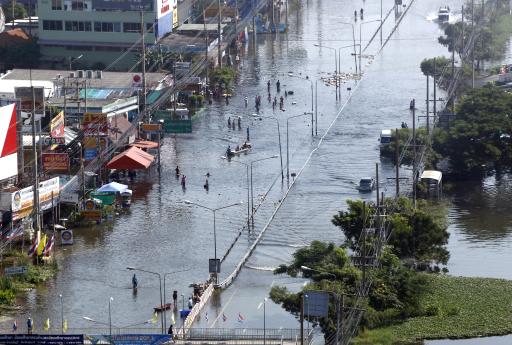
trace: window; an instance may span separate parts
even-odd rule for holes
[[[87,5],[85,1],[86,0],[73,0],[71,4],[72,6],[72,10],[80,11],[85,10],[87,9]]]
[[[94,31],[97,32],[121,32],[121,23],[117,22],[94,22]]]
[[[63,29],[62,22],[63,21],[51,20],[43,20],[43,30],[54,31],[60,31]]]
[[[138,33],[140,33],[140,23],[124,23],[123,26],[123,32]]]
[[[150,23],[147,23],[146,26],[146,31],[150,33],[153,33],[154,31],[154,25]]]
[[[62,10],[63,6],[63,0],[52,0],[52,10]]]
[[[91,24],[91,22],[71,21],[65,21],[65,30],[68,31],[78,31],[83,32],[88,31],[92,31]]]

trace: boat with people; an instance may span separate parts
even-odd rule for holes
[[[444,7],[440,7],[438,11],[438,21],[442,23],[448,22],[450,18],[450,8],[447,6],[442,6]]]
[[[163,305],[159,306],[155,306],[154,309],[155,312],[163,312],[163,311],[171,309],[171,307],[174,305],[171,303],[166,303]]]
[[[239,155],[243,153],[246,153],[251,150],[252,146],[251,143],[247,142],[243,142],[245,143],[240,146],[237,146],[235,149],[231,149],[231,147],[227,147],[229,148],[226,150],[226,156],[222,158],[230,158],[236,155]]]

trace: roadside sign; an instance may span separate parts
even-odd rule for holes
[[[150,123],[152,124],[147,123],[143,123],[145,124],[142,124],[142,130],[149,133],[157,133],[161,131],[161,124],[156,124]]]
[[[84,344],[84,335],[72,335],[50,334],[0,334],[0,344],[9,345],[35,344],[42,345],[73,345]]]
[[[4,274],[8,276],[12,275],[25,274],[29,271],[28,270],[27,266],[15,266],[11,267],[6,267],[4,270]]]
[[[329,295],[327,292],[319,291],[304,291],[304,315],[308,316],[321,317],[325,317],[328,315]]]
[[[209,273],[220,273],[221,263],[220,264],[220,259],[209,259]]]
[[[61,231],[61,245],[72,245],[73,243],[73,231],[69,229],[67,229]]]

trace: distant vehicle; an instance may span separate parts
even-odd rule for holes
[[[392,139],[392,131],[389,129],[384,129],[386,130],[382,130],[380,136],[380,141],[381,145],[385,145],[391,143]]]
[[[450,8],[447,6],[443,6],[445,7],[440,7],[438,11],[438,21],[442,23],[448,22],[450,18]]]
[[[358,189],[361,192],[370,192],[374,190],[375,186],[375,182],[374,178],[370,177],[365,177],[360,179]]]
[[[498,75],[498,82],[501,83],[505,83],[512,82],[512,65],[508,64],[509,65],[502,65],[500,69],[500,71]]]

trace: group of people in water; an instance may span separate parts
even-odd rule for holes
[[[181,177],[181,184],[184,189],[186,188],[186,176],[183,174],[182,176],[181,174],[179,166],[177,166],[175,170],[177,179],[180,179],[180,175]],[[208,191],[209,189],[209,182],[208,180],[211,175],[208,171],[205,175],[206,177],[205,183],[203,187],[204,187],[204,189]]]
[[[231,117],[228,117],[228,128],[232,128],[234,131],[236,123],[238,124],[238,128],[240,131],[241,127],[241,118],[239,115],[238,117],[235,121],[235,119],[231,120]]]
[[[363,20],[364,15],[364,11],[362,7],[360,10],[360,19]],[[358,13],[356,9],[354,12],[354,21],[357,21]]]
[[[252,147],[251,146],[246,140],[240,147],[238,144],[234,150],[232,150],[230,145],[228,145],[228,147],[226,151],[226,156],[229,157],[238,152]]]

